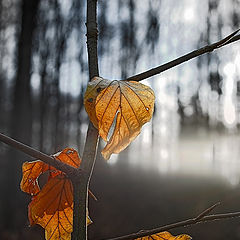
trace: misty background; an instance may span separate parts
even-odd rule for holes
[[[239,211],[240,182],[240,168],[239,164],[240,148],[239,126],[240,120],[240,49],[238,42],[226,46],[210,54],[206,54],[142,82],[152,87],[156,95],[155,109],[153,120],[144,126],[140,135],[128,148],[118,155],[113,155],[107,163],[99,153],[91,182],[91,191],[97,196],[98,201],[90,200],[90,216],[94,223],[89,226],[89,239],[101,239],[152,228],[193,217],[218,201],[222,203],[215,212]],[[86,2],[79,0],[0,0],[0,131],[47,154],[52,154],[68,146],[73,147],[82,153],[88,124],[88,119],[83,104],[83,98],[88,79],[85,18]],[[99,54],[100,76],[109,79],[123,79],[164,63],[193,50],[222,39],[240,27],[240,0],[203,0],[199,1],[183,0],[114,0],[110,1],[98,0]],[[44,239],[43,230],[37,226],[28,228],[27,207],[31,197],[20,191],[21,165],[32,158],[0,143],[0,239],[6,240],[27,239]],[[238,218],[173,230],[173,234],[187,233],[195,239],[240,239],[240,222]],[[99,142],[101,150],[105,143]]]

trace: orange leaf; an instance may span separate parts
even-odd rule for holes
[[[29,220],[31,225],[38,224],[45,228],[45,235],[47,240],[55,240],[59,239],[66,240],[70,240],[71,238],[73,215],[73,187],[71,181],[66,175],[66,174],[38,160],[31,162],[25,162],[22,167],[23,173],[23,177],[20,185],[22,190],[23,191],[33,195],[32,202],[29,204],[28,211]],[[81,162],[77,151],[71,148],[67,148],[53,156],[57,159],[74,167],[79,167]],[[49,177],[47,182],[41,190],[38,184],[38,177],[47,171],[49,171]],[[89,225],[91,221],[88,216],[87,220]]]
[[[30,194],[33,195],[37,194],[40,190],[39,186],[37,181],[39,176],[47,171],[49,171],[50,175],[50,178],[58,175],[62,173],[62,172],[53,167],[52,167],[45,163],[41,161],[37,160],[37,161],[23,163],[22,168],[23,176],[20,185],[20,187],[22,191]],[[77,151],[71,148],[65,148],[64,150],[60,152],[53,155],[56,159],[60,161],[68,164],[74,167],[79,167],[81,162],[81,160],[79,156]]]
[[[127,82],[114,80],[114,81],[107,80],[96,76],[89,84],[84,99],[84,104],[90,119],[96,128],[98,128],[100,136],[108,143],[102,151],[102,154],[105,159],[109,159],[112,153],[119,153],[129,145],[139,134],[142,126],[152,118],[155,97],[152,89],[140,83],[132,81]],[[109,140],[107,139],[111,128],[114,128],[113,132]]]
[[[140,238],[135,239],[137,240],[188,240],[192,239],[189,235],[183,234],[176,236],[171,235],[169,232],[165,231],[166,232],[162,232],[148,236],[147,236]]]
[[[36,161],[23,163],[22,168],[23,176],[20,185],[21,190],[32,195],[36,195],[40,190],[40,188],[37,180],[39,176],[50,169],[49,165],[46,164],[38,160]]]
[[[29,219],[31,225],[38,224],[42,226],[45,230],[45,236],[47,240],[55,240],[59,239],[66,240],[70,240],[71,238],[73,215],[73,189],[71,181],[64,175],[62,174],[50,179],[48,182],[37,195],[33,197],[32,201],[29,205]],[[92,222],[88,217],[88,224]]]
[[[72,148],[68,148],[64,149],[64,150],[53,155],[56,159],[60,161],[70,165],[77,168],[78,167],[80,166],[81,160],[79,156],[77,151]]]

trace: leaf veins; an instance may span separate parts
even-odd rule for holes
[[[22,180],[20,185],[22,190],[32,195],[32,200],[28,207],[28,214],[30,225],[39,224],[45,229],[45,238],[48,240],[70,240],[73,226],[73,188],[72,183],[68,177],[62,172],[38,160],[31,162],[25,162],[22,167],[23,175]],[[74,167],[80,167],[81,160],[77,152],[71,148],[67,148],[62,151],[52,156],[58,160],[68,164]],[[47,183],[40,189],[38,182],[39,175],[49,171],[49,175]],[[88,225],[92,221],[87,217]]]
[[[109,159],[112,153],[119,153],[129,145],[139,134],[143,125],[151,119],[154,109],[154,103],[155,97],[152,89],[140,83],[132,81],[127,82],[114,80],[113,82],[99,77],[95,77],[89,84],[84,99],[85,107],[90,119],[96,128],[98,128],[100,136],[108,143],[102,151],[102,154],[105,159]],[[110,130],[113,126],[115,122],[113,133],[108,141],[108,137]],[[101,88],[101,92],[97,90]]]

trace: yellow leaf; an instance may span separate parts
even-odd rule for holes
[[[171,235],[169,232],[165,231],[166,232],[162,232],[148,236],[147,236],[140,238],[135,239],[137,240],[190,240],[192,239],[189,235],[183,234],[176,236]]]
[[[140,83],[132,81],[116,81],[118,80],[110,81],[96,76],[89,84],[84,99],[84,104],[90,119],[94,125],[99,131],[100,136],[108,143],[102,151],[102,154],[105,159],[109,159],[112,153],[119,153],[129,145],[139,134],[142,126],[152,118],[154,107],[154,102],[155,98],[153,90],[149,87]],[[115,127],[109,140],[108,138],[111,127]]]

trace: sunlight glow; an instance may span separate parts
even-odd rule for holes
[[[160,112],[160,116],[161,120],[165,120],[167,117],[167,111],[165,110],[161,110]]]
[[[110,166],[111,165],[117,164],[116,163],[118,159],[118,156],[120,155],[117,154],[112,154],[110,158],[107,162]]]
[[[236,116],[235,107],[231,99],[230,98],[226,98],[224,102],[224,122],[229,126],[233,126],[235,124],[236,120]]]
[[[226,126],[231,128],[235,126],[237,120],[236,117],[236,108],[233,97],[235,89],[235,83],[234,76],[236,71],[236,67],[234,63],[230,62],[223,67],[223,72],[225,76],[226,76],[224,80],[223,97],[223,119]]]
[[[160,132],[161,136],[166,136],[167,134],[167,126],[166,125],[162,125],[160,128]]]
[[[33,89],[33,90],[37,91],[39,89],[40,85],[40,78],[39,74],[35,73],[33,73],[31,77],[31,86]]]
[[[167,149],[161,149],[160,154],[162,159],[167,159],[169,157],[169,153],[168,153]]]
[[[192,22],[194,19],[194,10],[191,8],[186,8],[184,12],[184,15],[183,16],[185,21],[188,22]]]
[[[228,77],[233,77],[233,76],[235,73],[235,64],[230,62],[231,63],[228,63],[224,66],[223,71],[224,74]]]
[[[236,67],[236,72],[237,70],[238,75],[240,75],[240,67],[239,69],[240,63],[240,51],[236,56],[234,63],[236,64],[234,65],[239,67]]]
[[[142,138],[143,145],[146,147],[152,146],[151,145],[151,139],[152,135],[151,133],[152,129],[151,128],[151,124],[146,124],[148,125],[145,125],[143,129],[141,134]]]

